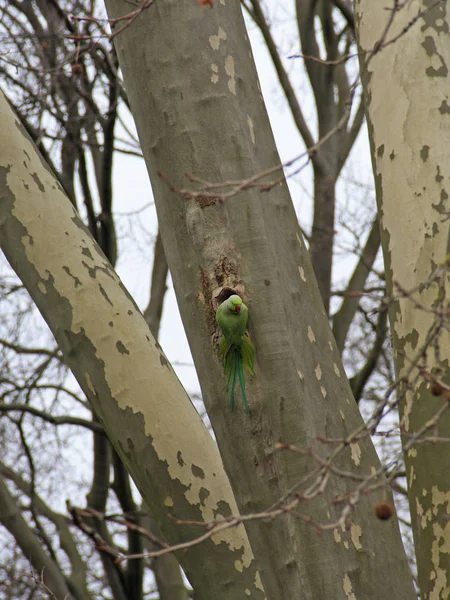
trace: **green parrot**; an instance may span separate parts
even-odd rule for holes
[[[254,365],[254,347],[246,331],[248,316],[248,310],[239,295],[233,294],[219,306],[216,312],[216,320],[223,334],[219,344],[219,355],[222,359],[225,375],[228,376],[227,391],[231,389],[230,394],[230,410],[233,409],[234,394],[237,376],[239,379],[245,412],[250,414],[245,391],[244,365],[253,377],[255,376]]]

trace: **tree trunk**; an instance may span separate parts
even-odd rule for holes
[[[167,513],[187,521],[209,521],[222,518],[238,510],[215,444],[185,392],[158,344],[151,336],[143,317],[51,173],[45,165],[2,94],[0,94],[0,115],[2,141],[0,148],[0,246],[11,265],[23,282],[52,331],[68,364],[93,407],[108,436],[171,544],[182,542],[198,536],[204,531],[198,527],[177,524]],[[199,599],[233,599],[244,596],[244,590],[250,590],[254,598],[264,598],[255,562],[244,530],[242,526],[224,531],[178,555]]]
[[[157,236],[155,243],[153,266],[151,280],[151,286],[149,303],[143,314],[144,317],[155,339],[158,339],[162,315],[164,300],[167,289],[167,285],[168,267],[161,236],[159,230]]]
[[[114,39],[153,187],[161,233],[182,317],[201,382],[203,396],[241,512],[252,513],[294,500],[293,489],[311,500],[307,506],[300,503],[296,509],[324,524],[339,518],[342,506],[331,502],[338,497],[358,498],[358,506],[350,520],[342,519],[343,528],[318,538],[315,530],[291,515],[265,521],[248,521],[247,529],[269,599],[300,598],[415,598],[412,582],[395,519],[382,524],[373,516],[373,499],[357,493],[353,481],[331,476],[322,480],[313,459],[300,453],[276,451],[275,444],[288,442],[326,457],[329,450],[317,441],[317,435],[345,439],[363,424],[344,374],[285,181],[281,180],[268,194],[253,187],[224,200],[202,191],[195,197],[175,192],[187,186],[185,172],[210,181],[241,180],[280,164],[259,86],[239,3],[219,0],[211,10],[196,3],[167,1],[153,4]],[[250,332],[256,347],[257,377],[247,385],[251,415],[246,416],[238,401],[234,412],[229,412],[224,378],[217,352],[214,314],[218,303],[232,290],[241,294],[250,307]],[[368,435],[351,444],[343,443],[339,459],[332,463],[365,476],[380,465]],[[110,19],[129,13],[130,7],[119,0],[106,0]],[[312,479],[301,485],[308,473]]]
[[[310,251],[311,260],[325,309],[328,315],[330,309],[331,287],[332,268],[334,241],[335,199],[335,177],[330,164],[330,173],[326,173],[320,172],[320,169],[315,169],[314,176],[314,214],[311,234]]]
[[[449,383],[450,343],[448,325],[449,190],[450,166],[450,107],[448,83],[448,57],[450,22],[445,2],[433,3],[426,0],[401,4],[396,12],[386,12],[384,4],[368,0],[357,0],[356,7],[362,73],[365,92],[374,173],[381,226],[388,292],[395,300],[390,307],[390,318],[397,374],[403,381],[397,392],[399,399],[412,525],[414,534],[421,598],[431,600],[449,597],[450,525],[448,518],[450,504],[450,456],[447,444],[424,443],[425,439],[450,438],[449,393],[437,387],[437,381]],[[416,22],[419,11],[424,12]]]

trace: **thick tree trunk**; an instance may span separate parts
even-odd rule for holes
[[[450,35],[450,22],[446,2],[432,3],[426,0],[399,4],[397,12],[386,11],[382,3],[365,0],[357,0],[356,6],[361,65],[365,93],[388,291],[396,300],[391,304],[390,317],[397,374],[404,380],[397,392],[400,406],[411,518],[414,535],[420,587],[422,598],[431,600],[449,597],[450,557],[449,549],[450,525],[448,518],[450,503],[450,456],[447,443],[422,443],[425,438],[449,440],[450,432],[450,417],[448,409],[448,394],[432,396],[429,379],[437,378],[449,383],[450,339],[448,325],[448,296],[450,140],[450,104],[448,80]],[[415,21],[420,10],[424,15]]]
[[[203,530],[198,527],[177,524],[167,513],[187,521],[209,521],[223,518],[238,510],[216,446],[159,346],[152,337],[143,317],[52,174],[45,165],[2,94],[0,94],[1,143],[0,148],[0,245],[6,257],[23,282],[51,329],[68,364],[93,407],[109,438],[159,523],[169,542],[177,544],[198,536]],[[245,597],[244,591],[249,590],[254,598],[264,598],[259,575],[244,529],[240,526],[222,532],[179,556],[199,600],[214,598],[232,600]]]
[[[185,172],[212,181],[241,180],[280,164],[259,86],[239,3],[218,0],[210,10],[197,2],[155,2],[114,39],[153,187],[161,233],[181,312],[200,379],[204,400],[241,510],[247,513],[269,509],[295,489],[306,495],[318,483],[313,459],[298,453],[276,451],[277,442],[292,442],[303,448],[312,447],[322,457],[329,451],[315,439],[319,435],[345,438],[363,424],[345,377],[285,182],[281,182],[267,194],[252,188],[224,201],[203,194],[194,199],[171,190],[157,172],[162,171],[173,188],[186,188]],[[270,599],[329,598],[346,600],[350,597],[413,599],[414,590],[395,520],[381,524],[373,515],[373,498],[361,497],[348,528],[318,537],[313,529],[291,515],[268,521],[249,522],[247,530],[260,565],[265,589]],[[222,297],[232,289],[241,294],[250,307],[250,333],[256,345],[257,377],[247,385],[251,414],[249,418],[238,403],[233,413],[229,412],[224,376],[216,354],[214,310]],[[341,506],[331,502],[353,488],[355,482],[332,476],[323,494],[297,509],[326,524],[340,515]],[[367,436],[346,447],[336,464],[366,476],[380,463]],[[131,7],[120,0],[106,0],[110,18],[122,17]],[[309,473],[312,479],[301,485]]]

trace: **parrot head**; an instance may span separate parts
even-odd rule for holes
[[[242,300],[238,295],[234,294],[235,295],[232,295],[228,298],[227,303],[228,310],[234,313],[238,313],[242,310],[241,309],[243,303]]]

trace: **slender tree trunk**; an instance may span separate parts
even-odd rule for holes
[[[388,291],[395,299],[390,308],[390,318],[397,374],[403,381],[397,392],[399,397],[409,497],[422,599],[432,600],[449,597],[450,555],[450,524],[448,517],[450,506],[450,456],[447,444],[424,443],[424,439],[450,438],[449,394],[435,386],[438,380],[449,384],[450,339],[448,325],[448,296],[450,140],[450,103],[448,82],[450,35],[448,8],[445,2],[433,3],[426,0],[399,4],[394,12],[386,11],[384,4],[368,0],[357,0],[356,7],[361,63],[366,102]],[[416,20],[420,10],[424,14]]]
[[[159,600],[189,600],[189,592],[185,585],[179,564],[174,554],[166,554],[154,560],[152,564],[152,568],[155,578],[159,596]],[[141,518],[140,524],[156,538],[161,538],[161,532],[154,518],[148,515]],[[155,544],[151,542],[148,538],[143,538],[143,545],[147,551],[151,551],[155,550]],[[148,513],[148,507],[144,502],[142,509]]]
[[[335,179],[330,165],[330,172],[326,173],[322,173],[319,169],[315,169],[314,176],[314,212],[311,236],[310,251],[311,259],[314,271],[325,308],[328,314],[330,306],[332,269],[334,243],[335,197]]]
[[[338,349],[342,354],[351,324],[358,309],[360,301],[360,294],[364,289],[366,282],[374,263],[381,245],[379,220],[376,218],[373,223],[366,242],[349,282],[344,299],[340,308],[333,317],[333,332]]]
[[[164,301],[167,285],[168,267],[161,236],[159,230],[155,242],[153,266],[151,280],[151,286],[149,303],[143,314],[146,321],[155,339],[158,339]]]
[[[246,513],[265,510],[284,500],[296,501],[292,489],[312,499],[307,505],[299,504],[296,509],[323,524],[340,516],[341,507],[332,501],[351,492],[355,482],[332,476],[320,495],[315,494],[321,481],[313,459],[298,453],[276,451],[277,442],[290,442],[326,457],[329,450],[317,441],[318,434],[343,439],[363,424],[344,374],[286,184],[283,180],[267,194],[251,188],[225,200],[201,192],[196,198],[173,190],[188,187],[185,172],[210,181],[241,180],[280,164],[261,94],[239,3],[218,1],[211,10],[195,2],[168,1],[155,3],[114,39],[153,187],[160,228],[182,316],[201,383],[203,397],[241,510]],[[246,524],[269,599],[304,598],[415,598],[412,582],[395,519],[382,524],[373,515],[373,499],[362,495],[347,527],[318,537],[315,530],[293,516]],[[241,294],[250,309],[249,331],[256,345],[257,377],[247,385],[251,415],[247,417],[238,401],[234,412],[229,412],[224,376],[216,352],[215,308],[231,289]],[[354,442],[352,453],[346,443],[337,465],[367,476],[380,465],[368,436]],[[110,18],[123,16],[131,8],[119,0],[106,0]],[[308,473],[312,479],[301,485]]]
[[[338,39],[334,29],[332,3],[327,1],[321,2],[314,0],[297,0],[296,4],[298,28],[303,52],[307,57],[305,65],[314,95],[317,112],[319,141],[336,127],[340,117],[337,96],[343,94],[338,84],[337,69],[335,64],[324,64],[320,59],[320,52],[315,30],[317,22],[321,23],[327,59],[332,62],[337,59]],[[337,133],[320,146],[313,157],[314,173],[314,212],[310,243],[310,252],[312,264],[325,309],[328,315],[330,306],[334,236],[335,205],[336,203],[335,188],[338,171],[339,155],[343,149],[339,144],[339,137]],[[346,75],[342,74],[346,80]]]

